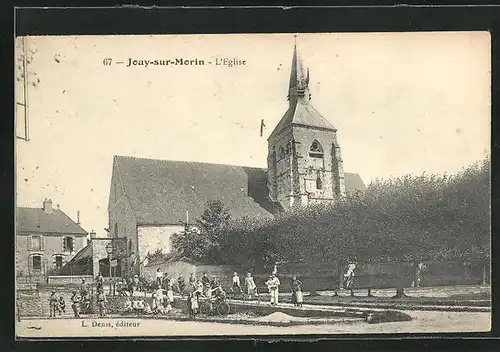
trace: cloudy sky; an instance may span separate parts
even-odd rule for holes
[[[82,226],[89,232],[93,229],[102,236],[107,225],[107,208],[113,154],[175,160],[186,160],[265,167],[268,135],[287,109],[286,99],[294,39],[292,34],[267,35],[29,37],[27,41],[29,62],[29,143],[17,138],[17,206],[41,207],[44,198],[49,198],[73,219],[80,209]],[[489,154],[490,136],[490,36],[485,32],[448,33],[299,34],[297,44],[305,65],[310,68],[310,85],[313,105],[337,128],[346,172],[358,172],[365,182],[407,174],[454,172]],[[213,62],[217,58],[246,60],[245,66],[125,66],[129,59],[197,59]],[[18,107],[17,134],[23,136],[23,110]],[[258,132],[262,118],[268,127],[263,138]],[[110,67],[103,64],[104,58],[112,58]]]

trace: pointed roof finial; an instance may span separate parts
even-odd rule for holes
[[[308,88],[309,78],[309,70],[305,68],[298,52],[296,43],[298,34],[294,34],[294,47],[292,60],[292,64],[290,76],[289,89],[288,99],[295,96],[306,96],[305,90]]]

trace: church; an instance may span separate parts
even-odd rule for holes
[[[141,268],[147,264],[147,254],[161,249],[164,254],[172,251],[171,236],[182,231],[186,222],[192,225],[204,210],[208,201],[217,199],[223,202],[233,218],[248,217],[271,218],[294,207],[300,207],[323,202],[335,202],[349,193],[365,189],[365,185],[357,173],[344,173],[340,147],[337,141],[337,129],[315,109],[311,102],[311,94],[309,90],[309,70],[305,68],[295,45],[293,53],[288,93],[288,109],[268,138],[267,168],[263,168],[181,161],[160,160],[122,156],[114,156],[108,207],[109,230],[111,237],[122,239],[126,244],[126,253],[117,258],[122,273],[142,273]]]

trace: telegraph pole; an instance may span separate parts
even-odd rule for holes
[[[24,36],[23,39],[23,84],[24,106],[25,128],[25,140],[29,142],[29,130],[28,107],[28,85],[27,58],[27,36]]]

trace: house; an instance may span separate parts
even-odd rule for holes
[[[63,266],[59,273],[61,276],[89,276],[94,278],[100,273],[105,277],[121,277],[121,267],[119,264],[126,256],[126,244],[124,238],[111,238],[106,236],[98,237],[93,229],[90,234],[90,239],[86,247],[81,250],[69,261]],[[116,261],[116,266],[109,264]]]
[[[87,245],[87,232],[60,209],[53,209],[51,199],[45,199],[41,208],[18,207],[16,215],[16,274],[19,279],[26,278],[37,281],[42,279],[51,272],[56,272],[78,252]]]

